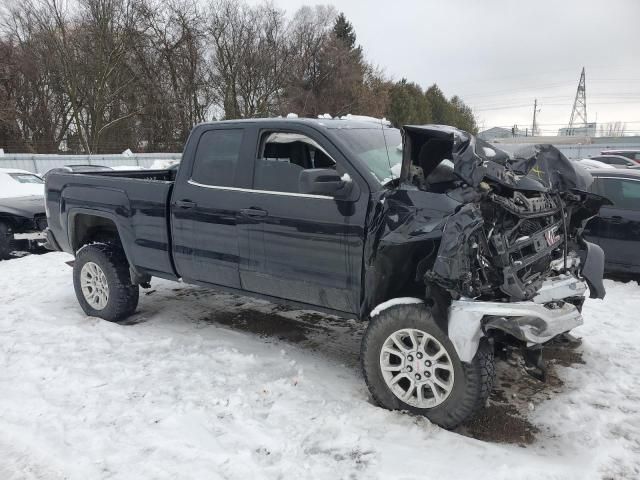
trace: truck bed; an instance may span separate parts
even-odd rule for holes
[[[73,253],[90,235],[96,214],[100,221],[111,221],[116,227],[129,262],[138,273],[174,279],[176,275],[171,256],[171,243],[169,229],[169,204],[175,176],[175,170],[133,170],[84,173],[52,173],[46,180],[46,201],[49,208],[50,230],[61,249]]]

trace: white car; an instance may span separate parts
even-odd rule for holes
[[[10,198],[34,196],[44,196],[44,182],[40,176],[24,170],[0,168],[0,198]]]
[[[11,258],[11,251],[16,250],[30,250],[44,243],[44,232],[47,225],[44,204],[44,181],[38,176],[25,170],[13,169],[0,169],[0,260]]]
[[[615,169],[615,167],[611,165],[593,159],[585,158],[587,159],[578,160],[579,165],[583,167],[588,170],[599,169]]]

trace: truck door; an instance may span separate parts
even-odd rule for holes
[[[248,232],[250,259],[240,269],[242,288],[249,291],[351,313],[359,311],[365,216],[367,211],[368,187],[333,145],[312,129],[300,126],[295,132],[276,128],[261,128],[258,132],[258,150],[255,156],[252,197],[245,206],[249,222],[244,225]],[[300,171],[310,168],[335,168],[340,175],[347,173],[356,183],[352,197],[341,200],[326,196],[299,193],[299,181]],[[256,228],[256,220],[261,228]]]
[[[191,165],[182,165],[176,180],[171,203],[171,222],[173,259],[179,275],[187,281],[205,283],[236,288],[240,287],[239,272],[240,244],[238,240],[237,218],[240,207],[246,203],[248,194],[242,190],[251,182],[250,167],[255,146],[246,144],[245,138],[250,124],[229,124],[224,126],[202,125],[194,130],[184,153],[184,159],[192,159]]]
[[[599,192],[614,204],[601,207],[600,212],[597,218],[598,242],[605,252],[605,258],[607,269],[619,271],[637,271],[640,267],[640,180],[618,177],[599,177],[597,180]]]

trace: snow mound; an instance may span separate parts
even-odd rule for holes
[[[123,326],[84,316],[75,299],[70,268],[64,263],[72,258],[59,252],[0,262],[0,479],[187,478],[191,479],[304,478],[324,479],[417,478],[458,479],[462,478],[521,479],[564,479],[640,478],[640,333],[636,312],[640,310],[640,287],[608,281],[606,301],[587,300],[584,307],[585,324],[577,333],[585,338],[581,350],[585,363],[558,368],[563,383],[551,397],[533,406],[530,419],[540,430],[535,444],[525,447],[479,441],[437,428],[422,418],[373,406],[358,368],[358,323],[299,311],[283,311],[268,303],[155,279],[152,289],[142,294],[138,312]],[[293,329],[298,334],[287,341],[279,340]],[[270,335],[264,324],[271,320]]]
[[[340,117],[341,120],[351,120],[369,122],[373,122],[387,126],[391,126],[391,122],[384,118],[378,118],[369,116],[359,115],[348,114]]]
[[[181,162],[179,161],[181,160],[171,159],[161,159],[159,160],[155,160],[151,165],[149,168],[152,170],[164,170],[169,168]]]

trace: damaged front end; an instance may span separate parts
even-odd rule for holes
[[[480,338],[498,331],[526,348],[540,345],[582,324],[581,310],[587,283],[592,298],[603,298],[605,293],[602,281],[604,258],[601,248],[586,241],[580,236],[584,225],[607,200],[588,192],[592,179],[588,172],[576,166],[551,145],[537,145],[512,157],[487,143],[455,128],[435,125],[418,127],[408,126],[403,128],[403,161],[397,189],[390,195],[385,217],[397,215],[399,197],[415,199],[419,192],[427,195],[422,204],[414,203],[398,226],[388,222],[377,243],[376,252],[392,251],[399,242],[398,231],[404,231],[406,243],[415,245],[430,239],[431,245],[411,254],[416,260],[416,280],[426,287],[428,300],[448,313],[448,333],[462,361],[470,361],[475,354]],[[432,203],[442,195],[447,198],[452,208],[438,219]],[[436,205],[446,205],[442,200],[437,200]]]

